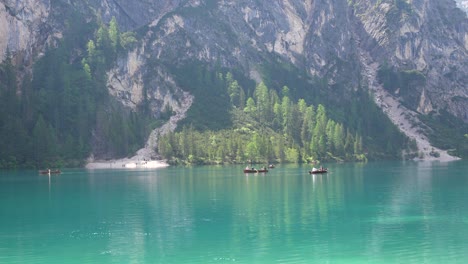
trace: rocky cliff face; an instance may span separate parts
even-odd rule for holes
[[[23,1],[15,0],[2,0],[0,3],[0,61],[4,60],[7,51],[14,56],[17,64],[26,65],[31,65],[37,54],[43,51],[45,45],[50,38],[57,34],[48,23],[51,5],[49,0],[27,0]]]
[[[412,93],[420,99],[419,104],[410,106],[424,114],[434,110],[447,108],[451,112],[462,119],[468,121],[467,103],[468,93],[466,84],[468,80],[467,70],[468,60],[467,52],[468,44],[468,26],[466,15],[455,7],[455,3],[449,0],[443,1],[416,0],[412,1],[395,1],[402,4],[396,6],[381,0],[381,5],[375,5],[374,1],[355,1],[360,3],[354,6],[356,15],[363,29],[360,33],[363,49],[369,51],[374,61],[381,64],[386,61],[400,70],[406,71],[415,70],[423,74],[426,79],[425,85],[414,87]]]
[[[417,102],[408,102],[410,107],[424,114],[440,109],[445,109],[468,122],[467,98],[468,26],[466,16],[456,6],[453,0],[410,0],[357,0],[353,1],[335,0],[298,1],[289,0],[280,2],[250,1],[198,1],[174,2],[164,5],[158,0],[154,3],[142,1],[127,12],[145,14],[127,26],[148,24],[143,41],[145,48],[145,55],[149,58],[167,63],[180,64],[193,59],[213,64],[219,63],[228,68],[240,68],[254,79],[259,79],[257,65],[273,55],[304,69],[312,76],[327,77],[332,88],[335,83],[345,83],[351,90],[359,85],[361,78],[365,76],[359,57],[359,49],[369,51],[371,60],[379,66],[386,62],[400,71],[416,70],[425,76],[425,84],[412,87],[413,98],[418,98]],[[122,14],[122,10],[103,5],[101,10],[106,14]],[[154,17],[151,10],[160,10]],[[122,17],[124,21],[130,14]]]
[[[426,77],[424,82],[411,87],[411,101],[407,101],[397,93],[391,94],[411,108],[423,114],[444,109],[468,122],[468,31],[468,21],[465,13],[457,9],[455,0],[294,0],[272,1],[236,0],[188,0],[184,1],[144,0],[90,0],[86,2],[69,0],[64,2],[86,15],[90,15],[89,10],[94,10],[105,22],[115,15],[122,30],[136,30],[142,35],[136,48],[118,60],[114,69],[109,72],[108,81],[109,92],[129,107],[135,108],[145,95],[150,99],[155,116],[167,103],[175,109],[181,104],[181,90],[176,86],[169,66],[176,66],[195,61],[239,70],[254,80],[261,81],[261,75],[258,66],[264,62],[290,63],[307,74],[306,78],[326,78],[330,92],[339,85],[346,87],[345,93],[363,85],[372,88],[379,85],[371,77],[370,70],[375,71],[385,63],[400,72],[416,71]],[[48,41],[60,35],[60,21],[54,21],[48,16],[56,6],[47,0],[10,1],[2,0],[0,6],[0,55],[2,59],[7,49],[19,55],[18,63],[27,64],[40,52]]]
[[[169,1],[141,0],[136,1],[116,0],[91,0],[84,4],[91,7],[99,13],[105,21],[110,21],[111,17],[116,17],[123,30],[132,30],[146,25],[150,23],[156,23],[165,15],[171,12],[183,3],[188,1],[177,0]],[[74,1],[76,5],[84,5],[79,1]]]

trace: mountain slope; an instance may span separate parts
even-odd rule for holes
[[[71,8],[89,20],[102,19],[105,23],[115,16],[121,30],[129,30],[138,33],[138,41],[130,51],[121,53],[107,76],[108,93],[128,108],[138,112],[142,105],[149,109],[153,118],[159,118],[164,109],[185,109],[183,93],[205,95],[199,86],[182,80],[190,69],[192,75],[217,69],[234,72],[244,81],[244,89],[249,96],[253,89],[248,79],[258,83],[263,80],[272,88],[278,91],[285,85],[289,87],[294,98],[304,98],[312,104],[324,103],[335,119],[362,133],[368,146],[382,144],[391,132],[385,133],[379,132],[377,123],[387,124],[391,121],[400,124],[387,110],[379,94],[384,92],[411,112],[411,116],[437,116],[442,110],[468,123],[468,66],[468,25],[466,14],[457,9],[454,0],[305,0],[290,0],[279,2],[244,0],[239,1],[219,0],[158,1],[138,0],[131,2],[118,0],[60,1],[3,1],[0,7],[0,19],[9,23],[1,23],[0,51],[4,59],[7,50],[13,53],[16,63],[27,66],[40,57],[46,46],[54,47],[66,28],[60,15],[60,9]],[[363,90],[371,93],[377,104],[390,118],[365,117],[367,113],[362,107],[369,103],[363,96]],[[426,138],[435,131],[427,124],[406,119],[414,128],[412,133],[402,130],[413,139]],[[419,145],[426,158],[432,150],[425,141]],[[191,109],[197,109],[200,102],[196,95]],[[395,147],[405,149],[403,144]]]

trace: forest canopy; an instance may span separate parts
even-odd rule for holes
[[[225,90],[229,97],[228,107],[233,127],[228,129],[198,131],[195,123],[185,126],[180,131],[162,136],[159,141],[158,150],[163,157],[174,163],[202,164],[237,163],[244,163],[248,161],[261,163],[282,162],[291,162],[295,163],[322,160],[333,160],[337,161],[350,160],[366,160],[363,150],[362,138],[358,133],[353,133],[341,124],[327,117],[326,108],[320,104],[318,106],[308,105],[303,98],[295,102],[289,97],[289,88],[284,86],[279,96],[275,90],[269,88],[262,82],[256,86],[251,96],[247,96],[245,91],[234,78],[230,72],[224,74],[220,73],[216,74],[216,82],[222,86],[217,88]]]

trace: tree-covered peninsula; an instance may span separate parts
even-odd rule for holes
[[[280,94],[266,86],[263,82],[257,85],[250,96],[246,94],[244,90],[229,72],[224,75],[220,73],[213,76],[219,89],[224,90],[228,96],[224,106],[229,112],[224,123],[231,123],[232,127],[228,129],[213,130],[203,129],[196,119],[175,133],[169,133],[161,137],[158,144],[159,152],[163,157],[173,163],[203,164],[236,163],[246,163],[247,161],[255,163],[290,162],[314,162],[320,160],[330,160],[341,161],[345,160],[362,161],[366,160],[360,134],[352,132],[342,124],[329,118],[325,107],[320,104],[316,106],[307,104],[303,98],[295,102],[289,97],[289,88],[284,86]],[[222,116],[213,113],[204,118],[224,119]],[[222,96],[212,100],[223,101]]]

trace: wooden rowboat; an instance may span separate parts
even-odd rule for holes
[[[320,168],[322,169],[317,169],[309,171],[309,174],[316,174],[327,173],[328,171],[328,169],[326,168]]]
[[[61,171],[57,169],[55,170],[41,170],[40,169],[39,174],[43,175],[56,174],[60,174],[61,172]]]
[[[266,169],[244,169],[243,172],[246,173],[265,173],[269,171]]]

